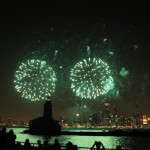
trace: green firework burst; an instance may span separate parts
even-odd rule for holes
[[[38,101],[44,99],[48,96],[51,96],[52,93],[54,93],[56,85],[56,75],[52,68],[45,62],[47,61],[36,60],[33,59],[29,60],[22,62],[18,69],[15,73],[15,78],[14,82],[15,84],[15,88],[17,91],[17,92],[21,93],[23,98],[33,101]]]
[[[111,71],[107,63],[106,63],[100,59],[96,58],[87,58],[89,59],[84,59],[76,64],[75,65],[71,71],[70,76],[71,84],[71,88],[76,95],[82,98],[89,99],[96,99],[98,96],[106,94],[109,90],[113,89],[114,85],[113,79],[111,75]]]

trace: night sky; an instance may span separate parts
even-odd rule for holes
[[[53,60],[54,52],[57,48],[59,51],[56,59],[52,66],[59,72],[59,76],[63,78],[59,79],[60,84],[57,88],[57,94],[52,98],[54,118],[67,114],[69,111],[74,112],[72,110],[81,105],[81,100],[74,96],[69,88],[69,72],[71,67],[79,60],[87,56],[86,47],[90,46],[92,56],[98,56],[107,61],[113,71],[115,80],[115,88],[120,91],[118,97],[111,94],[96,100],[85,100],[83,103],[89,107],[91,113],[104,108],[104,102],[110,102],[111,109],[117,108],[119,113],[131,116],[136,105],[138,105],[140,114],[150,115],[149,103],[150,97],[150,53],[150,22],[149,9],[147,4],[124,3],[120,4],[111,2],[103,4],[90,3],[79,5],[78,3],[70,4],[65,3],[61,4],[45,4],[38,2],[34,4],[27,3],[23,4],[2,4],[0,13],[1,17],[0,38],[0,60],[1,66],[0,81],[0,115],[4,121],[10,117],[16,120],[22,120],[27,122],[32,119],[42,114],[44,101],[34,102],[21,98],[20,94],[16,92],[13,81],[15,72],[19,63],[23,60],[31,58],[35,54],[39,55],[51,61]],[[119,73],[123,66],[130,73],[123,78]],[[109,41],[106,45],[103,43],[105,38]],[[58,66],[63,66],[62,71],[58,70]],[[55,44],[53,45],[48,44],[51,40]],[[113,56],[108,54],[113,51]]]

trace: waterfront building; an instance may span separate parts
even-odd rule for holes
[[[45,101],[44,108],[43,116],[41,117],[39,117],[29,121],[29,133],[34,134],[41,134],[52,135],[56,135],[61,133],[61,127],[59,123],[59,121],[53,119],[52,114],[52,105],[50,100],[49,99]]]

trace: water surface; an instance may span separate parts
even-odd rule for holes
[[[27,138],[29,139],[31,143],[35,143],[38,141],[36,140],[41,140],[43,142],[44,140],[48,140],[49,143],[53,143],[55,138],[58,138],[61,144],[64,145],[69,141],[70,141],[74,144],[75,144],[79,147],[86,147],[90,148],[96,140],[97,141],[101,141],[106,148],[107,149],[115,149],[117,145],[121,145],[123,149],[132,149],[134,148],[144,150],[150,150],[150,137],[139,137],[121,136],[87,136],[71,135],[67,135],[51,136],[33,135],[22,133],[25,130],[29,128],[21,128],[11,127],[7,127],[7,131],[11,130],[12,128],[17,137],[16,141],[24,142]],[[73,131],[79,131],[86,132],[85,128],[84,130],[80,129],[81,130],[77,130],[73,129],[75,130],[70,130]],[[87,131],[96,132],[100,132],[100,130],[96,130],[96,129],[94,130],[89,130]],[[86,149],[84,148],[79,148],[82,149]],[[69,132],[69,129],[67,129]]]

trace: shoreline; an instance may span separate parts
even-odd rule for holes
[[[95,131],[96,132],[88,131],[88,129],[82,129],[83,130],[85,131],[81,131],[81,129],[77,129],[69,128],[68,128],[63,130],[62,130],[60,134],[55,134],[58,135],[73,135],[88,136],[137,136],[135,137],[139,136],[143,136],[147,137],[146,136],[150,137],[150,129],[110,129],[112,130],[104,129],[99,129],[97,128],[93,129],[93,131],[96,130],[101,130],[99,131]],[[36,133],[34,134],[29,132],[29,130],[24,130],[23,133],[36,135],[44,135],[39,133]],[[75,131],[68,131],[66,130],[69,129],[67,130],[77,130]]]
[[[124,128],[79,128],[71,127],[69,128],[62,128],[61,133],[59,134],[54,134],[51,136],[56,135],[72,135],[89,136],[133,136],[137,137],[138,136],[142,136],[146,137],[149,136],[150,138],[150,129],[148,128],[143,129],[139,128],[140,129]],[[24,128],[23,132],[20,133],[22,133],[34,135],[43,135],[45,134],[35,133],[34,134],[29,132],[29,128],[28,127],[16,126],[0,126],[0,127],[13,128]],[[46,134],[49,135],[51,134]]]

